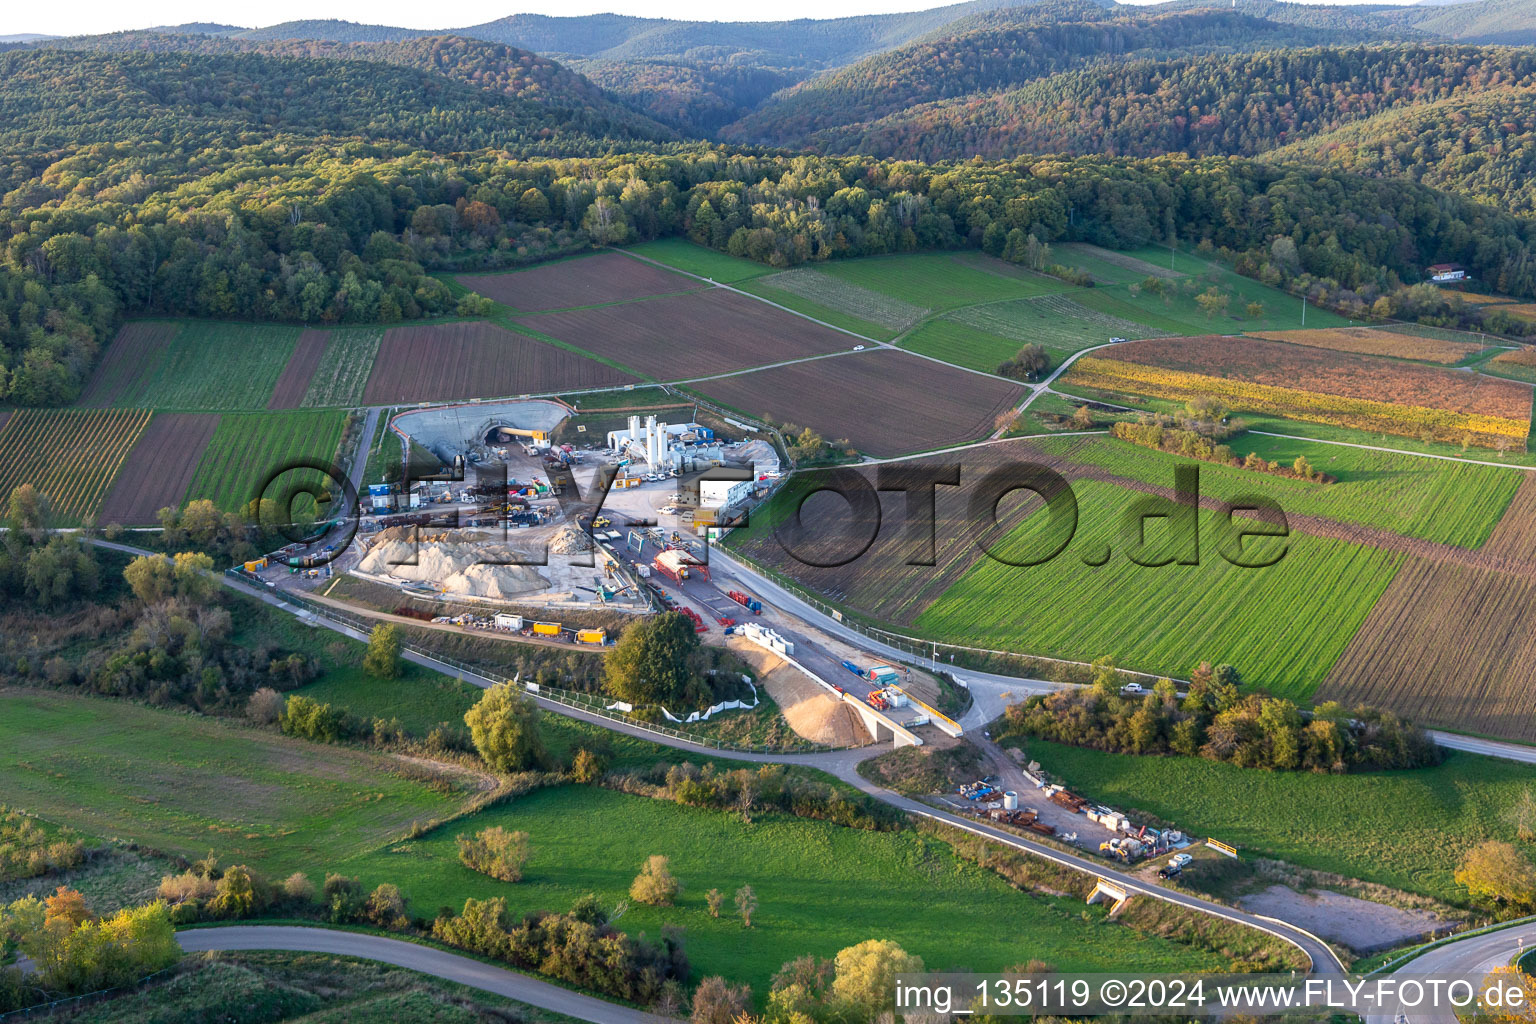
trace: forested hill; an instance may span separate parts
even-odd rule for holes
[[[314,40],[257,41],[225,35],[177,34],[161,31],[140,31],[65,39],[46,44],[46,48],[71,48],[113,53],[261,54],[270,57],[370,61],[397,65],[436,75],[527,103],[547,107],[579,123],[574,127],[603,139],[662,139],[671,136],[667,129],[610,98],[604,90],[580,74],[551,59],[506,45],[452,36],[430,36],[395,42],[343,43]]]
[[[1252,155],[1392,109],[1502,87],[1536,84],[1536,49],[1414,44],[1274,51],[1098,65],[1051,76],[1017,89],[966,102],[944,102],[912,107],[875,122],[827,129],[792,142],[832,152],[849,151],[933,160],[1021,153],[1114,153],[1145,156],[1166,153]]]
[[[1266,158],[1277,161],[1301,160],[1353,172],[1411,179],[1439,189],[1461,193],[1523,217],[1536,217],[1536,92],[1529,88],[1499,88],[1471,95],[1389,111],[1266,153]]]
[[[1114,58],[1320,45],[1353,35],[1376,38],[1377,34],[1362,30],[1329,30],[1287,25],[1226,11],[1118,14],[1088,3],[1051,4],[1036,11],[1008,11],[1009,18],[976,18],[960,33],[922,41],[862,61],[811,80],[779,96],[720,133],[728,141],[840,151],[854,151],[868,121],[913,108],[912,116],[924,116],[923,104],[944,100],[969,100],[960,109],[969,110],[976,97],[1007,90],[1076,66],[1092,65],[1083,77],[1093,80],[1114,75]],[[926,156],[968,156],[971,152],[929,145]],[[1014,152],[1047,150],[1018,147]],[[932,126],[945,131],[942,118]],[[930,127],[917,124],[915,135]]]
[[[43,49],[0,53],[0,141],[10,150],[45,152],[63,147],[135,137],[232,143],[266,140],[275,134],[403,142],[438,150],[496,147],[524,153],[584,154],[676,139],[672,131],[604,99],[586,80],[533,55],[498,65],[495,92],[438,73],[373,61],[285,57],[254,53],[225,54],[68,51]],[[422,49],[423,62],[450,61],[464,50],[449,40],[440,50]]]

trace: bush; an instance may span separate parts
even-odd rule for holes
[[[254,723],[260,725],[269,725],[277,723],[283,716],[285,705],[284,697],[276,690],[270,687],[262,687],[253,694],[247,703],[246,715]]]
[[[333,743],[345,736],[353,734],[357,729],[345,711],[327,703],[321,703],[307,696],[295,694],[288,697],[285,707],[279,718],[279,725],[284,733],[320,742]]]
[[[662,855],[651,855],[630,886],[630,897],[637,902],[655,906],[671,905],[682,887],[669,870],[669,858]]]
[[[404,928],[408,922],[405,913],[405,901],[398,887],[392,884],[385,883],[378,886],[368,897],[363,909],[363,916],[370,923],[382,928],[397,930]]]
[[[531,854],[528,833],[520,831],[509,832],[500,825],[477,832],[473,839],[460,834],[456,839],[461,863],[470,869],[503,881],[514,882],[522,880],[525,866]]]

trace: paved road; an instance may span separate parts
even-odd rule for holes
[[[175,935],[183,950],[190,952],[217,950],[279,950],[352,956],[387,963],[506,997],[529,1005],[598,1024],[650,1024],[663,1019],[635,1008],[618,1005],[499,967],[415,943],[368,934],[312,927],[244,925],[184,930]]]
[[[380,414],[380,407],[368,407],[349,478],[355,496],[363,492],[363,481],[373,438],[377,428]],[[353,515],[355,510],[348,510],[347,515]]]
[[[1392,973],[1396,975],[1462,975],[1485,976],[1497,969],[1508,965],[1520,951],[1536,948],[1536,921],[1458,939],[1429,951],[1409,961]],[[1440,1013],[1408,1013],[1409,1024],[1458,1024],[1455,1013],[1447,1011]],[[1391,1016],[1367,1016],[1366,1024],[1391,1024]]]

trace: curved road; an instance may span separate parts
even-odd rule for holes
[[[351,956],[390,964],[513,999],[529,1005],[598,1024],[649,1024],[663,1019],[640,1010],[613,1003],[509,970],[420,944],[365,933],[298,926],[237,925],[177,931],[176,939],[185,952],[252,950],[275,950]]]
[[[1454,940],[1414,958],[1392,973],[1396,975],[1461,975],[1486,976],[1498,968],[1508,966],[1519,952],[1536,948],[1536,921]],[[1457,1017],[1452,1011],[1408,1014],[1409,1024],[1457,1024]],[[1364,1018],[1368,1024],[1391,1024],[1391,1017],[1375,1015]]]

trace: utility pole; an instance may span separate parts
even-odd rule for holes
[[[1305,328],[1305,311],[1307,307],[1305,292],[1301,297],[1301,326]]]

